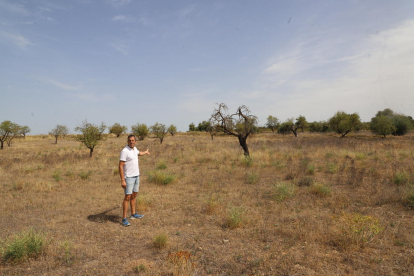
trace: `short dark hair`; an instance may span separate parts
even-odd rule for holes
[[[132,137],[134,137],[135,140],[137,140],[135,135],[134,134],[130,134],[129,136],[128,134],[128,140]]]

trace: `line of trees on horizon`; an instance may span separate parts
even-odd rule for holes
[[[296,138],[299,131],[303,132],[307,131],[324,133],[329,132],[335,132],[342,138],[351,132],[363,130],[369,130],[373,133],[384,138],[388,135],[400,136],[404,135],[414,128],[414,121],[412,117],[397,113],[388,108],[377,112],[370,122],[361,122],[360,116],[356,113],[349,114],[343,111],[339,111],[326,121],[320,121],[308,122],[305,116],[300,115],[296,119],[291,118],[282,123],[277,117],[269,115],[265,125],[259,127],[257,117],[251,114],[249,109],[245,106],[240,106],[234,114],[227,114],[228,108],[224,103],[220,103],[214,111],[210,119],[199,123],[197,128],[193,122],[189,126],[189,131],[198,131],[209,132],[212,140],[217,133],[220,133],[236,136],[246,156],[249,156],[246,140],[249,135],[268,129],[281,134],[287,134],[292,133]],[[110,134],[115,134],[118,138],[122,134],[127,132],[128,128],[118,123],[114,124],[108,128],[103,122],[99,126],[89,123],[85,120],[82,124],[73,130],[82,133],[74,135],[74,139],[84,144],[90,151],[91,157],[95,147],[105,138],[104,132],[108,129]],[[168,127],[157,122],[149,127],[145,124],[141,123],[131,126],[131,133],[135,135],[139,140],[143,140],[151,134],[162,143],[168,133],[174,136],[177,132],[176,126],[172,124]],[[10,148],[13,138],[25,138],[26,134],[30,132],[29,126],[22,126],[7,120],[0,123],[0,148],[2,149],[5,141]],[[64,137],[70,133],[66,125],[57,125],[49,134],[55,136],[55,143],[57,144],[59,138]]]
[[[290,118],[283,122],[276,117],[269,115],[265,124],[261,126],[256,126],[255,132],[270,130],[282,134],[288,134],[292,133],[297,138],[299,131],[304,132],[306,131],[323,133],[332,132],[339,134],[341,139],[351,132],[357,132],[363,130],[368,130],[375,134],[386,138],[387,135],[401,136],[406,134],[410,130],[414,129],[414,121],[412,117],[397,113],[390,109],[386,108],[375,115],[370,122],[362,122],[358,113],[354,113],[350,114],[343,111],[339,111],[326,121],[320,121],[308,122],[305,116],[300,115],[296,118]],[[189,126],[189,131],[198,131],[214,133],[220,132],[220,127],[214,126],[210,120],[200,122],[197,127],[193,121]]]

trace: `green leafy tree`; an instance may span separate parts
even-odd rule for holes
[[[207,132],[207,128],[210,126],[210,122],[208,121],[201,121],[203,122],[199,123],[197,128],[195,129],[198,131],[203,131]]]
[[[126,133],[127,132],[127,128],[126,126],[122,126],[118,123],[116,123],[109,128],[109,133],[115,134],[118,138],[122,133]]]
[[[277,132],[284,135],[289,134],[291,132],[291,128],[292,122],[288,120],[288,121],[285,122],[281,124],[278,128]]]
[[[56,145],[59,137],[63,137],[67,135],[68,134],[68,130],[67,126],[63,125],[57,125],[54,129],[53,128],[49,134],[54,136],[55,138],[55,143]]]
[[[177,129],[175,125],[170,125],[167,130],[173,137],[177,132]]]
[[[305,117],[305,116],[300,115],[296,120],[295,125],[300,129],[301,129],[302,132],[304,132],[304,130],[308,128],[308,123]],[[296,137],[298,136],[296,135],[295,135]]]
[[[82,122],[82,125],[75,128],[75,131],[80,132],[81,132],[81,134],[76,136],[75,140],[80,142],[84,144],[90,151],[90,156],[91,158],[95,147],[105,138],[103,134],[107,127],[103,122],[102,122],[100,126],[95,125],[87,122],[87,120],[86,120]]]
[[[27,126],[22,126],[20,129],[20,133],[25,139],[26,134],[30,132],[32,130]]]
[[[267,120],[266,127],[270,129],[271,129],[272,133],[273,132],[279,128],[280,124],[280,123],[279,119],[270,115],[267,118]]]
[[[360,128],[361,123],[359,115],[357,113],[349,114],[346,113],[342,111],[338,111],[334,116],[330,118],[329,123],[331,129],[337,133],[341,135],[341,138],[345,137],[349,132],[354,131],[358,131]]]
[[[161,124],[157,122],[152,126],[151,125],[150,130],[153,135],[158,139],[159,139],[161,144],[162,144],[163,140],[167,134],[168,133],[168,129],[167,128],[164,124]]]
[[[385,139],[387,135],[392,134],[396,129],[391,118],[391,117],[384,115],[377,115],[371,119],[370,126],[371,131],[375,134],[380,135],[382,135]]]
[[[217,108],[215,108],[212,115],[211,114],[210,123],[212,125],[217,125],[225,134],[234,136],[238,138],[240,146],[243,148],[245,157],[250,157],[249,150],[247,144],[247,139],[249,135],[254,133],[257,129],[257,125],[258,121],[256,116],[250,114],[250,110],[245,106],[240,106],[234,114],[228,114],[228,107],[223,103],[219,103]]]
[[[17,124],[7,120],[5,121],[3,121],[0,125],[0,149],[3,149],[4,143],[5,141],[10,147],[11,143],[11,140],[18,134],[20,130],[20,126]]]
[[[391,134],[395,136],[400,136],[404,135],[410,130],[413,128],[412,119],[410,116],[404,116],[406,115],[396,113],[392,110],[388,108],[385,109],[377,112],[376,117],[384,116],[390,119],[394,128]]]
[[[20,136],[21,134],[21,126],[15,123],[10,123],[9,126],[10,132],[5,139],[6,143],[7,143],[8,147],[10,147],[13,139]]]
[[[138,123],[135,125],[131,126],[131,128],[132,134],[133,134],[138,137],[138,138],[141,142],[143,140],[148,136],[149,130],[146,124],[142,124]]]
[[[196,131],[196,128],[194,123],[190,123],[192,124],[189,124],[189,131]]]
[[[397,114],[392,117],[392,120],[395,127],[395,131],[392,134],[396,136],[400,136],[404,135],[413,128],[412,124],[409,118],[409,117],[406,116],[401,114]]]
[[[321,121],[319,122],[315,121],[311,123],[310,122],[308,128],[310,132],[319,132],[324,133],[329,131],[329,123],[325,121]]]
[[[279,133],[286,134],[290,132],[292,132],[293,133],[295,137],[299,137],[298,136],[297,130],[300,128],[300,124],[294,123],[294,119],[292,118],[291,118],[287,120],[287,121],[280,125],[280,126],[278,130]]]

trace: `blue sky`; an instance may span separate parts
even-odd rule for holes
[[[151,125],[157,122],[168,125],[175,124],[180,131],[187,131],[189,124],[208,120],[216,103],[225,102],[233,112],[239,105],[246,105],[259,119],[259,123],[265,124],[267,116],[272,115],[282,120],[303,115],[310,121],[328,120],[338,109],[349,113],[358,112],[363,121],[369,121],[377,111],[386,108],[414,117],[414,1],[348,0],[316,1],[298,0],[249,1],[117,0],[0,0],[0,121],[9,120],[32,128],[31,134],[46,134],[58,124],[67,125],[71,132],[84,120],[97,124],[103,121],[109,126],[117,122],[128,127],[139,122]]]

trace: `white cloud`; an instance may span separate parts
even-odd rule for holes
[[[77,93],[75,94],[69,94],[70,97],[82,100],[91,101],[100,101],[105,100],[103,101],[112,100],[115,98],[111,95],[104,95],[100,96],[93,93]]]
[[[120,7],[128,4],[131,3],[131,0],[106,0],[115,7]]]
[[[246,99],[255,99],[259,97],[270,100],[266,108],[259,108],[262,116],[275,115],[282,118],[287,118],[301,114],[307,116],[311,120],[318,120],[327,119],[339,110],[360,113],[363,120],[369,120],[379,110],[389,107],[395,111],[412,115],[414,100],[414,79],[411,74],[414,70],[414,20],[404,22],[394,28],[381,31],[374,35],[347,44],[343,47],[329,39],[321,40],[317,47],[313,47],[306,42],[292,50],[279,54],[267,64],[262,72],[261,83],[258,90],[241,94]]]
[[[123,54],[123,55],[127,56],[129,52],[128,53],[128,49],[129,47],[124,43],[120,42],[115,44],[116,43],[111,44],[111,48],[112,47]]]
[[[0,32],[0,36],[4,37],[5,39],[10,41],[17,46],[22,49],[24,49],[28,46],[34,45],[31,41],[21,35],[17,34],[6,33]]]
[[[116,22],[117,21],[129,23],[133,22],[136,20],[133,17],[129,16],[122,15],[118,15],[112,18],[112,20]]]
[[[74,86],[65,84],[61,82],[56,81],[52,79],[47,79],[48,82],[61,89],[69,91],[74,90],[79,90],[81,86],[82,85]]]
[[[147,26],[153,25],[152,24],[152,22],[149,18],[142,16],[139,18],[139,21],[142,25]]]
[[[180,18],[184,18],[191,14],[195,9],[195,5],[191,5],[189,6],[188,6],[178,11],[178,14]]]
[[[13,4],[1,1],[0,2],[0,9],[3,9],[9,12],[16,13],[22,15],[28,15],[32,14],[22,5],[18,4]]]

